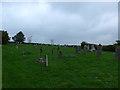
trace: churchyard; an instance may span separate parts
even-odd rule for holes
[[[71,47],[54,46],[42,45],[22,44],[18,45],[18,46],[14,43],[9,44],[5,45],[2,46],[2,82],[3,88],[117,88],[118,86],[118,60],[115,59],[115,53],[113,52],[108,52],[102,51],[102,55],[97,55],[97,51],[92,52],[88,51],[84,51],[78,47],[77,48]],[[41,55],[44,59],[45,55],[49,56],[48,57],[48,65],[46,66],[43,59],[43,63],[41,63],[37,62]]]

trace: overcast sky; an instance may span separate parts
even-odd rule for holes
[[[20,31],[22,31],[26,38],[26,42],[28,37],[32,36],[32,42],[47,43],[51,43],[50,39],[53,39],[55,44],[79,44],[83,41],[88,41],[86,42],[98,44],[100,43],[103,44],[113,44],[118,38],[118,3],[112,2],[85,2],[37,2],[33,3],[29,2],[23,3],[24,2],[18,3],[12,2],[2,3],[3,7],[2,18],[3,19],[2,24],[3,25],[2,29],[7,30],[9,34],[9,36],[13,36]]]

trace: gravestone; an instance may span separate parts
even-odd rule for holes
[[[87,47],[88,52],[90,48],[88,44]]]
[[[40,57],[42,57],[42,54],[43,50],[41,46],[40,51]]]
[[[97,56],[101,56],[102,54],[102,47],[103,46],[99,45],[97,47]]]
[[[119,60],[120,60],[120,46],[118,47],[116,47],[115,51],[116,59]]]
[[[80,53],[80,46],[76,46],[76,53]]]
[[[87,45],[84,45],[83,54],[86,54],[87,50]]]
[[[95,49],[94,45],[91,45],[91,51],[90,49],[91,52],[95,51]]]
[[[62,55],[62,51],[59,51],[59,55],[57,56],[62,57],[63,53]]]
[[[19,48],[17,43],[16,48],[18,49]]]

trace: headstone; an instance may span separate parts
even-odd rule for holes
[[[88,52],[90,48],[88,44],[87,47]]]
[[[86,54],[87,50],[87,45],[84,45],[83,54]]]
[[[76,53],[80,53],[80,46],[76,46]]]
[[[91,45],[91,51],[90,49],[91,52],[95,51],[95,49],[94,45]]]
[[[59,57],[62,57],[63,53],[62,55],[62,51],[59,51]]]
[[[120,60],[120,46],[118,47],[116,47],[115,52],[117,61],[118,60]]]
[[[41,46],[40,51],[40,57],[42,57],[42,54],[43,50]]]
[[[102,47],[103,46],[99,45],[97,47],[97,56],[101,56],[102,54]]]

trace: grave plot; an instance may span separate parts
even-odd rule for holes
[[[61,52],[63,51],[59,51],[58,57],[59,55],[60,58],[69,57],[75,57],[75,55],[69,54],[70,55],[65,55]]]
[[[35,62],[40,63],[44,63],[47,68],[48,64],[48,55],[45,55],[45,58],[40,58],[35,61]]]

